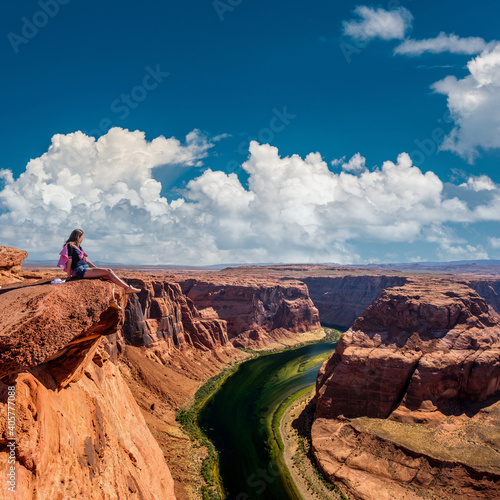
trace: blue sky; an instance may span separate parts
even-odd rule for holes
[[[496,1],[469,2],[392,1],[376,4],[355,2],[238,0],[167,2],[44,0],[11,3],[4,8],[3,25],[1,99],[2,113],[0,203],[0,244],[28,249],[31,259],[50,259],[73,228],[83,227],[94,260],[151,264],[211,264],[223,262],[334,262],[349,263],[500,258],[499,220],[500,194],[500,49],[496,51],[497,23],[500,7]]]

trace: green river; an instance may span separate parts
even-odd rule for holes
[[[265,354],[242,364],[239,368],[222,386],[201,411],[198,421],[200,426],[219,452],[220,460],[220,475],[228,498],[238,500],[265,499],[274,500],[301,499],[286,471],[279,449],[280,445],[273,430],[279,425],[273,418],[282,404],[295,394],[314,385],[320,365],[335,349],[336,343],[329,342],[312,344],[276,353]]]

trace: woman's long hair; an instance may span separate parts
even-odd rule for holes
[[[79,229],[74,229],[76,230],[73,230],[68,239],[65,243],[65,245],[69,243],[73,243],[76,246],[78,246],[78,241],[84,234],[83,230]]]

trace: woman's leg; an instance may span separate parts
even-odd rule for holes
[[[99,268],[89,268],[85,273],[84,278],[93,278],[102,277],[108,279],[119,286],[126,289],[129,287],[126,283],[116,276],[116,275],[111,269]]]
[[[118,303],[116,299],[115,292],[115,284],[113,283],[111,283],[111,294],[110,305],[115,308],[119,310],[121,310],[122,309],[120,305]]]

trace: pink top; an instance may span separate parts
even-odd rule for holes
[[[56,267],[64,269],[66,268],[66,263],[71,259],[68,255],[68,244],[65,244],[62,250],[59,255],[60,255],[60,258]],[[76,250],[79,256],[80,260],[85,260],[88,256],[84,251],[76,247],[74,247]],[[74,276],[73,271],[71,268],[71,276]]]

